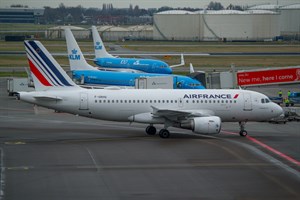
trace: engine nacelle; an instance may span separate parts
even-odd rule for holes
[[[194,133],[203,134],[217,134],[220,132],[221,128],[221,121],[220,117],[216,116],[212,116],[208,117],[198,117],[188,120],[187,121],[180,124],[180,128],[189,129],[191,129]]]

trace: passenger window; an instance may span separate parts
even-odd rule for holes
[[[103,100],[103,103],[106,103],[106,100]]]
[[[154,103],[156,103],[156,100],[154,100]]]
[[[128,103],[131,103],[131,100],[129,100]]]
[[[205,103],[207,103],[207,100],[205,100]]]
[[[97,103],[97,100],[95,100],[95,103]]]
[[[148,101],[151,103],[152,103],[152,100]]]
[[[187,101],[186,99],[186,103],[189,103],[188,99]]]
[[[120,101],[116,100],[116,104],[117,103]]]
[[[169,100],[166,100],[166,103],[169,103]]]
[[[138,103],[141,101],[137,100],[137,104]]]
[[[124,100],[124,103],[127,103],[127,100]]]
[[[173,101],[176,103],[177,103],[177,100]]]
[[[193,100],[192,103],[195,103],[195,100]]]
[[[114,103],[114,100],[112,100],[112,103]]]
[[[209,100],[209,103],[211,103],[211,100]]]
[[[122,99],[121,101],[120,99],[120,103],[123,103]]]
[[[135,100],[133,100],[133,103],[135,103]]]
[[[162,103],[165,103],[165,100],[162,100]]]
[[[99,104],[100,103],[103,101],[99,100]]]
[[[173,100],[169,101],[172,103],[173,103]]]
[[[148,100],[145,100],[145,103],[148,103]]]

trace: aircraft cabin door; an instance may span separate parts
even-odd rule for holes
[[[180,98],[178,100],[178,107],[182,108],[183,106],[183,100],[184,99]]]
[[[252,109],[252,104],[251,95],[246,93],[243,94],[244,100],[244,110],[247,111],[251,111]]]
[[[88,104],[88,94],[86,93],[80,93],[80,105],[79,109],[82,110],[88,110],[89,109]]]

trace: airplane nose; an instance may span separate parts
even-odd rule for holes
[[[278,105],[274,103],[274,106],[273,111],[275,115],[276,113],[276,116],[279,116],[284,114],[284,112],[281,106]]]
[[[172,68],[168,67],[164,68],[166,69],[167,74],[172,74]]]

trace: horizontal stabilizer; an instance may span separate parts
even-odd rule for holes
[[[36,98],[34,99],[49,101],[53,101],[62,100],[62,98],[56,96],[42,95],[38,95],[33,97]]]

